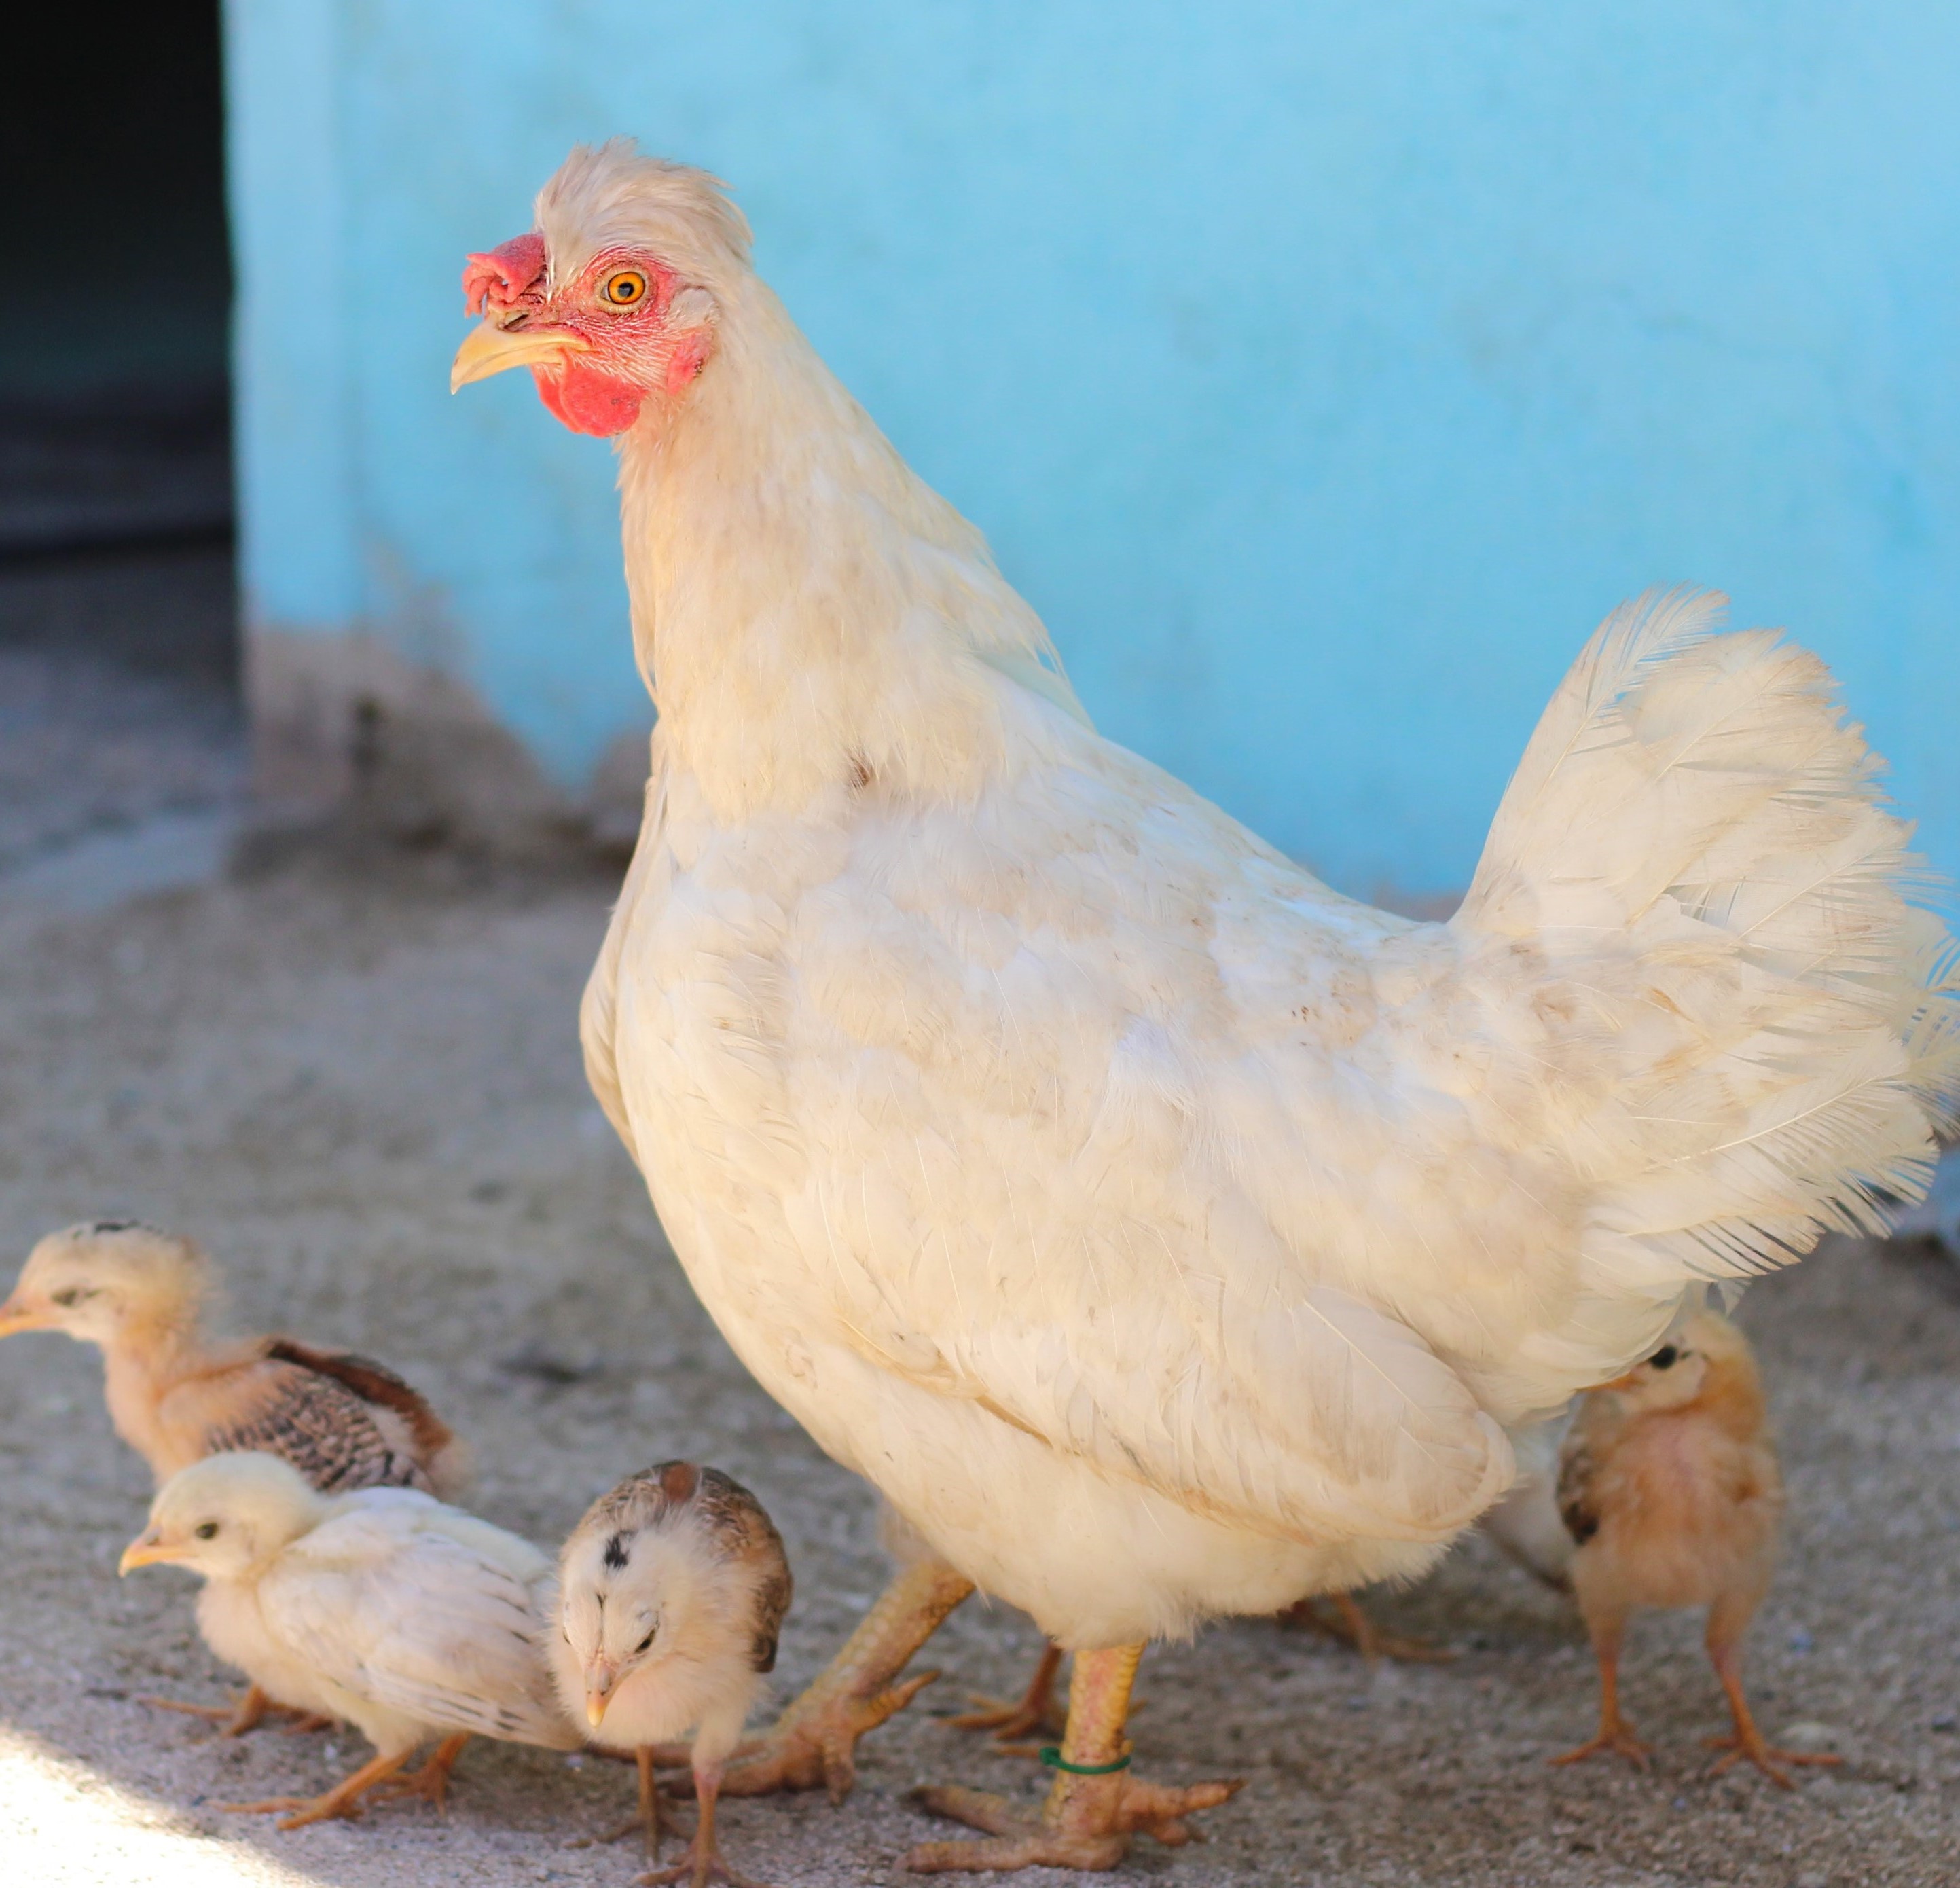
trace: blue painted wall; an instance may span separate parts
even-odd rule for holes
[[[1960,9],[1931,0],[1652,0],[1637,8],[1537,0],[230,0],[247,587],[268,619],[328,634],[360,622],[466,676],[566,785],[642,710],[628,655],[608,453],[552,423],[520,375],[448,397],[462,256],[528,227],[530,196],[573,141],[623,131],[729,178],[757,228],[759,262],[830,361],[922,473],[988,530],[1006,570],[1043,612],[1096,718],[1349,889],[1440,891],[1465,882],[1492,807],[1547,693],[1594,622],[1624,593],[1685,578],[1730,588],[1740,617],[1786,623],[1835,664],[1939,863],[1960,870]]]

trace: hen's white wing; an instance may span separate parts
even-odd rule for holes
[[[595,1059],[623,1040],[622,1104],[689,1208],[756,1229],[755,1294],[922,1387],[974,1400],[1061,1450],[1255,1528],[1290,1535],[1441,1538],[1490,1504],[1511,1477],[1504,1422],[1559,1406],[1650,1347],[1695,1278],[1758,1266],[1880,1186],[1909,1189],[1924,1158],[1952,1030],[1939,928],[1908,907],[1902,828],[1877,803],[1866,751],[1809,660],[1649,605],[1596,638],[1519,772],[1466,910],[1451,925],[1413,925],[1338,898],[1169,777],[1055,716],[1035,761],[956,805],[851,802],[835,820],[720,824],[678,775],[664,783],[665,826],[587,999]]]
[[[389,1706],[433,1727],[568,1750],[583,1740],[562,1715],[541,1648],[533,1590],[549,1576],[549,1562],[529,1544],[423,1495],[393,1489],[363,1491],[287,1552],[259,1584],[260,1605],[269,1629],[307,1664],[345,1689]]]

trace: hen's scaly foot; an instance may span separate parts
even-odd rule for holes
[[[855,1783],[854,1747],[858,1739],[901,1710],[938,1673],[931,1670],[901,1679],[899,1676],[911,1656],[951,1611],[973,1590],[972,1583],[943,1562],[924,1561],[900,1572],[824,1673],[788,1707],[770,1730],[737,1753],[740,1759],[721,1781],[722,1794],[741,1796],[824,1787],[833,1804],[841,1804]],[[657,1762],[686,1761],[685,1752],[661,1750]]]
[[[991,1731],[1004,1746],[1039,1732],[1059,1737],[1065,1728],[1065,1718],[1055,1694],[1055,1682],[1063,1656],[1061,1648],[1051,1643],[1046,1646],[1025,1693],[1019,1701],[1012,1703],[975,1694],[969,1701],[981,1708],[947,1720],[953,1728],[970,1731]]]
[[[1383,1656],[1398,1662],[1437,1664],[1452,1662],[1458,1657],[1454,1649],[1386,1632],[1376,1625],[1351,1594],[1343,1590],[1328,1596],[1335,1610],[1332,1618],[1322,1610],[1318,1597],[1305,1597],[1275,1617],[1282,1626],[1310,1629],[1354,1648],[1371,1668]]]
[[[1602,1725],[1596,1735],[1583,1744],[1548,1760],[1554,1768],[1573,1765],[1599,1753],[1609,1752],[1618,1754],[1643,1770],[1649,1767],[1649,1750],[1635,1737],[1631,1727],[1623,1719],[1615,1718]]]
[[[1199,1839],[1188,1817],[1223,1803],[1243,1786],[1238,1780],[1170,1788],[1140,1781],[1128,1769],[1129,1747],[1123,1731],[1142,1645],[1077,1652],[1071,1683],[1068,1726],[1061,1751],[1043,1753],[1058,1773],[1037,1823],[1001,1797],[958,1787],[925,1789],[915,1797],[926,1809],[985,1831],[992,1840],[937,1842],[918,1845],[907,1858],[907,1867],[918,1873],[1013,1870],[1039,1864],[1099,1871],[1115,1867],[1127,1853],[1134,1835],[1141,1831],[1172,1847]]]
[[[1722,1775],[1742,1761],[1752,1764],[1783,1789],[1792,1789],[1795,1785],[1783,1765],[1832,1767],[1841,1764],[1843,1758],[1835,1754],[1796,1752],[1769,1745],[1752,1727],[1750,1734],[1712,1737],[1704,1740],[1707,1748],[1729,1753],[1711,1766],[1708,1773],[1711,1778]]]
[[[1038,1865],[1101,1871],[1114,1867],[1127,1855],[1135,1833],[1147,1833],[1168,1846],[1181,1846],[1204,1837],[1187,1818],[1223,1803],[1244,1786],[1242,1779],[1172,1788],[1147,1783],[1124,1773],[1113,1778],[1079,1780],[1102,1787],[1074,1791],[1058,1807],[1052,1794],[1040,1821],[1031,1822],[1004,1797],[956,1786],[924,1788],[914,1799],[928,1810],[985,1831],[994,1839],[934,1842],[917,1845],[907,1858],[906,1867],[915,1873],[1010,1870]]]

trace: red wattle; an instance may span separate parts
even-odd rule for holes
[[[573,431],[592,436],[611,437],[628,430],[635,422],[645,395],[644,390],[589,368],[574,365],[559,369],[532,369],[541,399],[554,415]]]

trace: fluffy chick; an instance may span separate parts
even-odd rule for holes
[[[419,1393],[383,1366],[353,1354],[318,1349],[282,1336],[215,1342],[205,1332],[205,1313],[218,1288],[215,1267],[194,1243],[130,1220],[79,1224],[42,1239],[31,1253],[0,1313],[0,1334],[56,1329],[103,1351],[107,1406],[118,1435],[145,1458],[158,1486],[189,1464],[222,1450],[263,1450],[289,1460],[316,1488],[333,1494],[369,1486],[401,1485],[453,1498],[467,1476],[463,1450]],[[159,1698],[144,1702],[224,1721],[227,1735],[240,1736],[261,1723],[269,1710],[293,1712],[290,1702],[273,1702],[256,1685],[234,1706],[213,1708]],[[319,1721],[302,1716],[300,1730]]]
[[[280,1336],[215,1342],[204,1331],[204,1313],[218,1283],[211,1260],[192,1242],[135,1222],[103,1220],[52,1234],[35,1246],[0,1314],[0,1334],[52,1328],[102,1349],[108,1408],[117,1434],[146,1460],[159,1485],[189,1464],[221,1450],[262,1450],[287,1459],[320,1491],[334,1494],[371,1486],[405,1486],[447,1497],[460,1491],[466,1466],[457,1441],[415,1390],[381,1365],[350,1353],[318,1349]]]
[[[690,1848],[678,1865],[641,1876],[642,1883],[746,1881],[721,1860],[714,1835],[714,1811],[724,1768],[775,1659],[780,1628],[791,1600],[793,1582],[780,1536],[755,1496],[721,1471],[684,1462],[665,1462],[626,1479],[593,1505],[566,1541],[559,1560],[558,1626],[550,1645],[553,1670],[564,1707],[589,1722],[595,1743],[635,1753],[641,1772],[641,1818],[650,1859],[657,1860],[658,1800],[653,1776],[654,1747],[692,1732],[691,1759],[699,1818]]]
[[[210,1649],[272,1695],[356,1725],[375,1746],[376,1757],[321,1796],[219,1806],[240,1812],[285,1812],[283,1829],[360,1813],[360,1797],[380,1785],[441,1801],[451,1766],[471,1734],[566,1750],[584,1740],[558,1708],[542,1646],[539,1609],[549,1589],[551,1563],[532,1544],[417,1490],[372,1488],[334,1498],[320,1494],[287,1461],[267,1453],[215,1454],[178,1473],[157,1494],[146,1530],[125,1550],[119,1571],[160,1562],[183,1565],[204,1577],[197,1619]],[[432,1737],[443,1742],[413,1778],[395,1780],[409,1757]]]
[[[1771,1579],[1785,1498],[1758,1371],[1746,1339],[1728,1320],[1707,1310],[1696,1315],[1646,1362],[1583,1399],[1561,1453],[1558,1489],[1561,1512],[1575,1545],[1568,1574],[1599,1660],[1602,1687],[1599,1730],[1592,1740],[1552,1761],[1570,1764],[1601,1751],[1615,1751],[1644,1768],[1647,1753],[1618,1708],[1617,1664],[1626,1619],[1639,1606],[1707,1606],[1706,1648],[1732,1711],[1733,1735],[1709,1742],[1726,1752],[1715,1773],[1746,1759],[1783,1788],[1791,1787],[1785,1765],[1836,1763],[1836,1757],[1779,1750],[1766,1743],[1752,1718],[1741,1681],[1740,1643]]]

